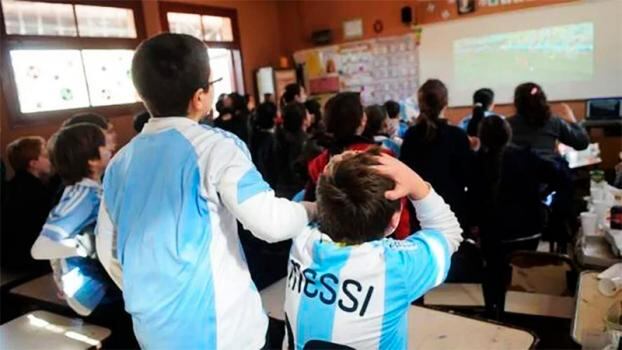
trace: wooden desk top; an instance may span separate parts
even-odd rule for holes
[[[590,271],[585,271],[580,274],[579,285],[577,292],[575,316],[574,315],[571,331],[571,336],[577,343],[582,344],[582,338],[585,333],[597,333],[605,331],[605,324],[604,319],[607,311],[612,304],[617,301],[622,301],[622,292],[618,292],[616,295],[609,297],[605,296],[598,291],[598,272]]]
[[[101,347],[101,342],[109,336],[111,332],[105,328],[85,323],[80,318],[69,318],[45,311],[34,311],[15,319],[0,326],[0,348],[5,349],[48,349],[81,350],[93,347],[97,348]]]
[[[57,296],[57,288],[51,273],[45,275],[24,283],[10,290],[10,293],[21,296],[62,306],[67,306],[66,302]]]

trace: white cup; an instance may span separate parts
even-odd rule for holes
[[[596,213],[588,212],[582,212],[580,215],[581,219],[581,223],[584,237],[585,236],[591,236],[595,235],[598,223],[597,220],[598,217]]]
[[[612,296],[618,293],[618,291],[622,290],[622,277],[615,277],[611,278],[604,278],[600,280],[598,284],[598,288],[601,293],[606,296]]]
[[[609,201],[603,200],[595,200],[592,202],[593,206],[593,211],[596,213],[597,217],[597,224],[605,226],[609,212],[611,208],[611,204]]]

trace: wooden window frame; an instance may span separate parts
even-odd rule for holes
[[[238,18],[236,9],[209,6],[186,4],[171,2],[159,2],[159,9],[161,25],[163,31],[169,32],[170,28],[167,14],[170,12],[210,16],[227,17],[230,19],[232,28],[233,41],[207,41],[202,38],[202,41],[210,48],[223,48],[231,51],[231,58],[232,62],[236,61],[233,55],[233,50],[239,51],[242,76],[242,83],[245,93],[246,91],[245,72],[243,52],[242,53]],[[237,79],[233,79],[234,90],[240,90]]]
[[[4,20],[4,10],[0,11],[0,52],[2,63],[0,70],[2,74],[2,88],[9,117],[9,126],[14,127],[34,126],[50,124],[66,118],[75,113],[82,112],[95,112],[111,117],[135,113],[144,108],[141,102],[104,106],[96,106],[29,113],[22,113],[20,109],[16,83],[11,64],[10,51],[16,49],[129,49],[134,50],[146,37],[146,31],[142,5],[141,1],[123,0],[117,0],[113,2],[105,2],[94,0],[27,0],[25,1],[55,3],[77,5],[85,5],[131,9],[133,13],[136,30],[136,38],[73,37],[67,36],[7,35]],[[2,9],[2,4],[0,0],[0,9]],[[75,17],[77,31],[77,16],[76,19]]]

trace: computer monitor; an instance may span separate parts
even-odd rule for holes
[[[622,97],[615,98],[605,98],[591,99],[587,101],[586,108],[586,119],[593,121],[599,120],[603,121],[610,120],[622,120]]]

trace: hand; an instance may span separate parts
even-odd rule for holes
[[[567,103],[560,103],[556,109],[558,110],[558,113],[561,119],[562,119],[569,123],[576,123],[577,121],[575,116],[572,110]]]
[[[380,164],[373,168],[381,174],[390,178],[395,182],[395,189],[385,192],[385,197],[390,200],[396,200],[408,196],[414,200],[424,199],[430,191],[430,187],[428,185],[419,175],[406,165],[397,159],[386,154],[375,157]]]
[[[476,151],[480,149],[481,143],[479,137],[472,136],[468,136],[471,150]]]

